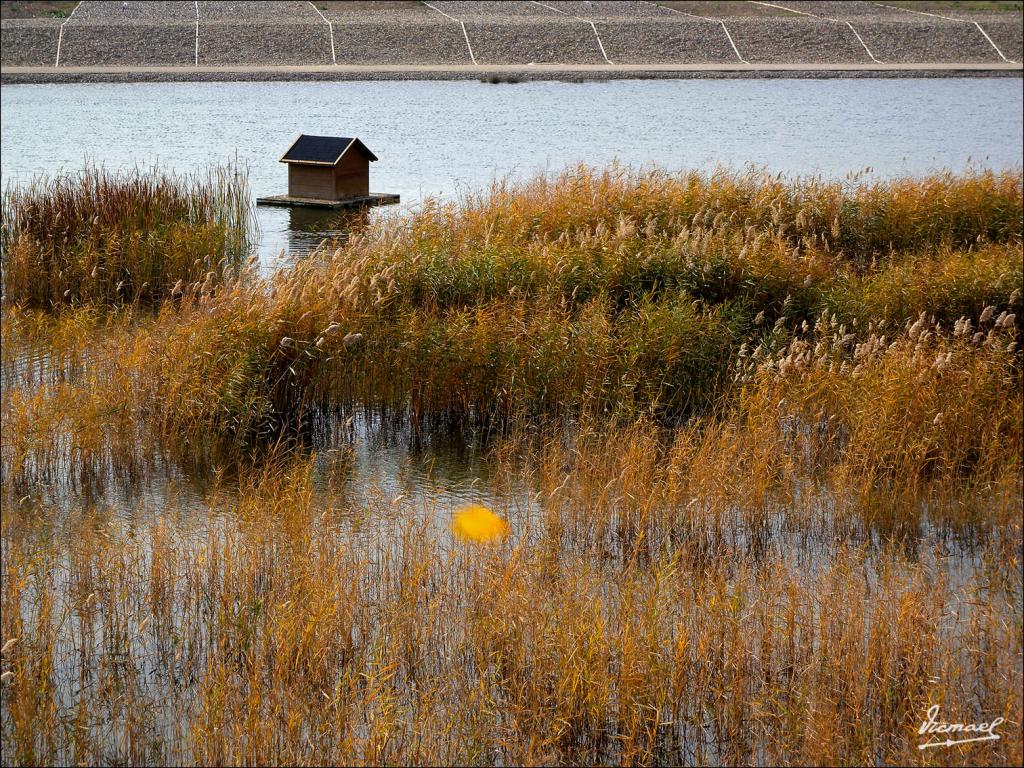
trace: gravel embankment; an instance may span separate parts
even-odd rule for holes
[[[451,16],[464,22],[477,62],[483,64],[604,63],[593,28],[586,22],[533,3],[523,2],[484,2],[465,0],[438,0],[431,4]]]
[[[431,0],[431,6],[457,19],[464,21],[483,18],[525,18],[530,19],[559,17],[563,15],[535,3],[516,0]]]
[[[7,66],[52,66],[56,58],[58,39],[61,22],[57,20],[41,19],[0,21],[0,64]]]
[[[618,1],[593,3],[576,0],[553,0],[549,5],[571,15],[594,23],[610,60],[619,63],[721,63],[736,62],[737,58],[722,27],[718,22],[680,14],[653,4]]]
[[[553,0],[545,4],[569,14],[592,21],[603,21],[629,19],[657,19],[679,17],[680,15],[655,4],[649,3],[628,2],[623,0],[610,0],[599,2],[587,2],[583,0]]]
[[[293,23],[232,23],[220,22],[204,23],[201,16],[199,31],[199,61],[201,65],[295,65],[300,64],[319,65],[332,64],[330,39],[328,27],[321,19],[317,24],[303,22]]]
[[[312,5],[308,2],[296,0],[287,0],[282,2],[214,0],[198,1],[200,23],[217,21],[245,23],[316,22],[323,24],[323,20]]]
[[[1000,49],[1007,58],[1019,63],[1024,61],[1024,23],[1022,23],[1021,14],[1012,16],[1008,15],[988,16],[975,19]]]
[[[1007,58],[1021,62],[1024,33],[1024,20],[1019,12],[996,13],[971,11],[958,8],[924,9],[924,13],[867,2],[848,2],[844,0],[787,0],[783,5],[809,13],[852,23],[878,58],[895,62],[951,62],[1002,61],[998,54],[974,25],[978,22]]]
[[[195,22],[182,24],[150,24],[140,23],[122,24],[76,23],[72,22],[65,25],[61,53],[61,66],[181,66],[195,64]]]
[[[995,62],[1000,60],[993,48],[973,25],[927,19],[895,22],[866,17],[856,23],[856,29],[877,58],[885,62]]]
[[[742,56],[750,63],[796,63],[819,64],[870,63],[870,58],[847,25],[804,17],[790,18],[735,19],[727,22],[728,28]]]
[[[136,2],[100,2],[96,0],[86,0],[77,7],[65,26],[61,48],[61,66],[180,66],[194,64],[195,34],[195,3],[179,0],[140,0]]]
[[[441,22],[412,20],[399,23],[391,21],[363,21],[334,24],[334,36],[337,64],[471,64],[465,39],[459,25],[439,17]]]
[[[738,61],[721,25],[716,22],[680,17],[681,20],[653,21],[627,20],[595,22],[608,55],[612,62],[628,64],[661,63],[697,64],[708,63],[734,63]]]
[[[976,22],[1008,58],[1019,62],[1024,55],[1024,20],[1020,12],[995,13],[955,7],[939,8],[928,7],[915,12],[911,9],[891,7],[868,2],[847,2],[843,0],[783,0],[783,5],[830,18],[837,18],[851,23],[877,57],[891,61],[1002,61],[997,52],[978,30]]]
[[[733,18],[771,18],[775,17],[790,18],[798,14],[772,6],[759,5],[751,2],[736,2],[732,0],[717,2],[706,2],[702,0],[659,0],[659,5],[677,11],[702,17],[725,20]]]
[[[195,21],[195,3],[184,0],[134,0],[127,2],[92,0],[84,0],[76,9],[67,26],[91,22],[102,23],[183,23]]]
[[[533,21],[504,19],[499,21],[466,21],[466,29],[471,41],[477,62],[483,64],[536,64],[559,63],[599,64],[605,62],[593,30],[589,24],[572,19],[566,21],[556,20]]]
[[[459,24],[424,6],[384,11],[370,11],[357,7],[355,12],[349,12],[343,7],[331,6],[323,13],[333,24],[336,55],[338,64],[471,64],[465,39]]]
[[[432,4],[452,18],[424,5],[371,3],[324,3],[324,15],[333,25],[337,65],[464,65],[472,63],[459,20],[464,23],[478,64],[528,67],[533,64],[606,64],[598,39],[611,62],[624,65],[731,65],[739,61],[719,20],[678,13],[652,3],[549,0],[545,3],[432,0]],[[895,64],[1003,62],[973,22],[977,20],[1009,59],[1019,62],[1024,54],[1024,29],[1020,13],[945,13],[947,20],[864,2],[836,2],[829,0],[782,0],[782,4],[815,16],[799,16],[775,9],[767,16],[750,15],[749,9],[766,6],[675,2],[673,6],[694,13],[717,8],[743,59],[752,64],[803,64],[819,66],[871,63],[866,52],[846,22],[851,22],[878,60]],[[84,0],[65,24],[60,66],[194,66],[197,3],[180,0],[147,0],[131,2]],[[294,0],[281,2],[199,1],[199,66],[331,65],[330,26],[311,3]],[[51,67],[56,56],[60,19],[14,19],[2,21],[2,65]]]
[[[208,0],[198,3],[199,19],[199,61],[201,65],[295,65],[300,64],[319,65],[332,63],[330,29],[311,3],[298,0],[287,0],[283,2],[223,1]]]
[[[867,16],[899,19],[915,15],[906,11],[875,4],[871,2],[864,2],[852,0],[782,0],[779,5],[792,10],[828,18],[836,18],[853,21],[858,17]]]

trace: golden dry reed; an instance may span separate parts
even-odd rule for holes
[[[213,280],[190,272],[176,289],[127,302],[79,269],[73,301],[59,301],[50,272],[40,301],[5,296],[2,340],[1,758],[4,764],[839,764],[1000,765],[1024,760],[1022,584],[1022,196],[1020,172],[841,183],[749,173],[672,174],[582,168],[389,219],[268,278],[245,270]],[[432,482],[410,497],[359,483],[355,453],[343,449],[361,418],[402,432],[414,448],[453,436],[486,452],[486,493],[463,507]],[[934,705],[946,723],[1000,722],[997,739],[928,748],[919,730]]]

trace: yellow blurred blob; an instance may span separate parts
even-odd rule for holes
[[[472,504],[460,508],[455,514],[452,524],[453,532],[457,537],[466,541],[487,542],[503,538],[509,533],[509,523],[484,506]]]

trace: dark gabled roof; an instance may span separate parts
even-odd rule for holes
[[[357,138],[343,137],[312,136],[303,134],[299,136],[285,154],[281,157],[280,162],[289,163],[321,165],[336,165],[347,151],[354,148],[361,152],[370,162],[379,159]]]

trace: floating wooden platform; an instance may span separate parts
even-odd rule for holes
[[[372,193],[365,196],[334,201],[311,198],[294,197],[286,195],[256,198],[257,205],[285,207],[304,207],[328,209],[353,209],[398,204],[400,200],[400,195],[389,193]]]

